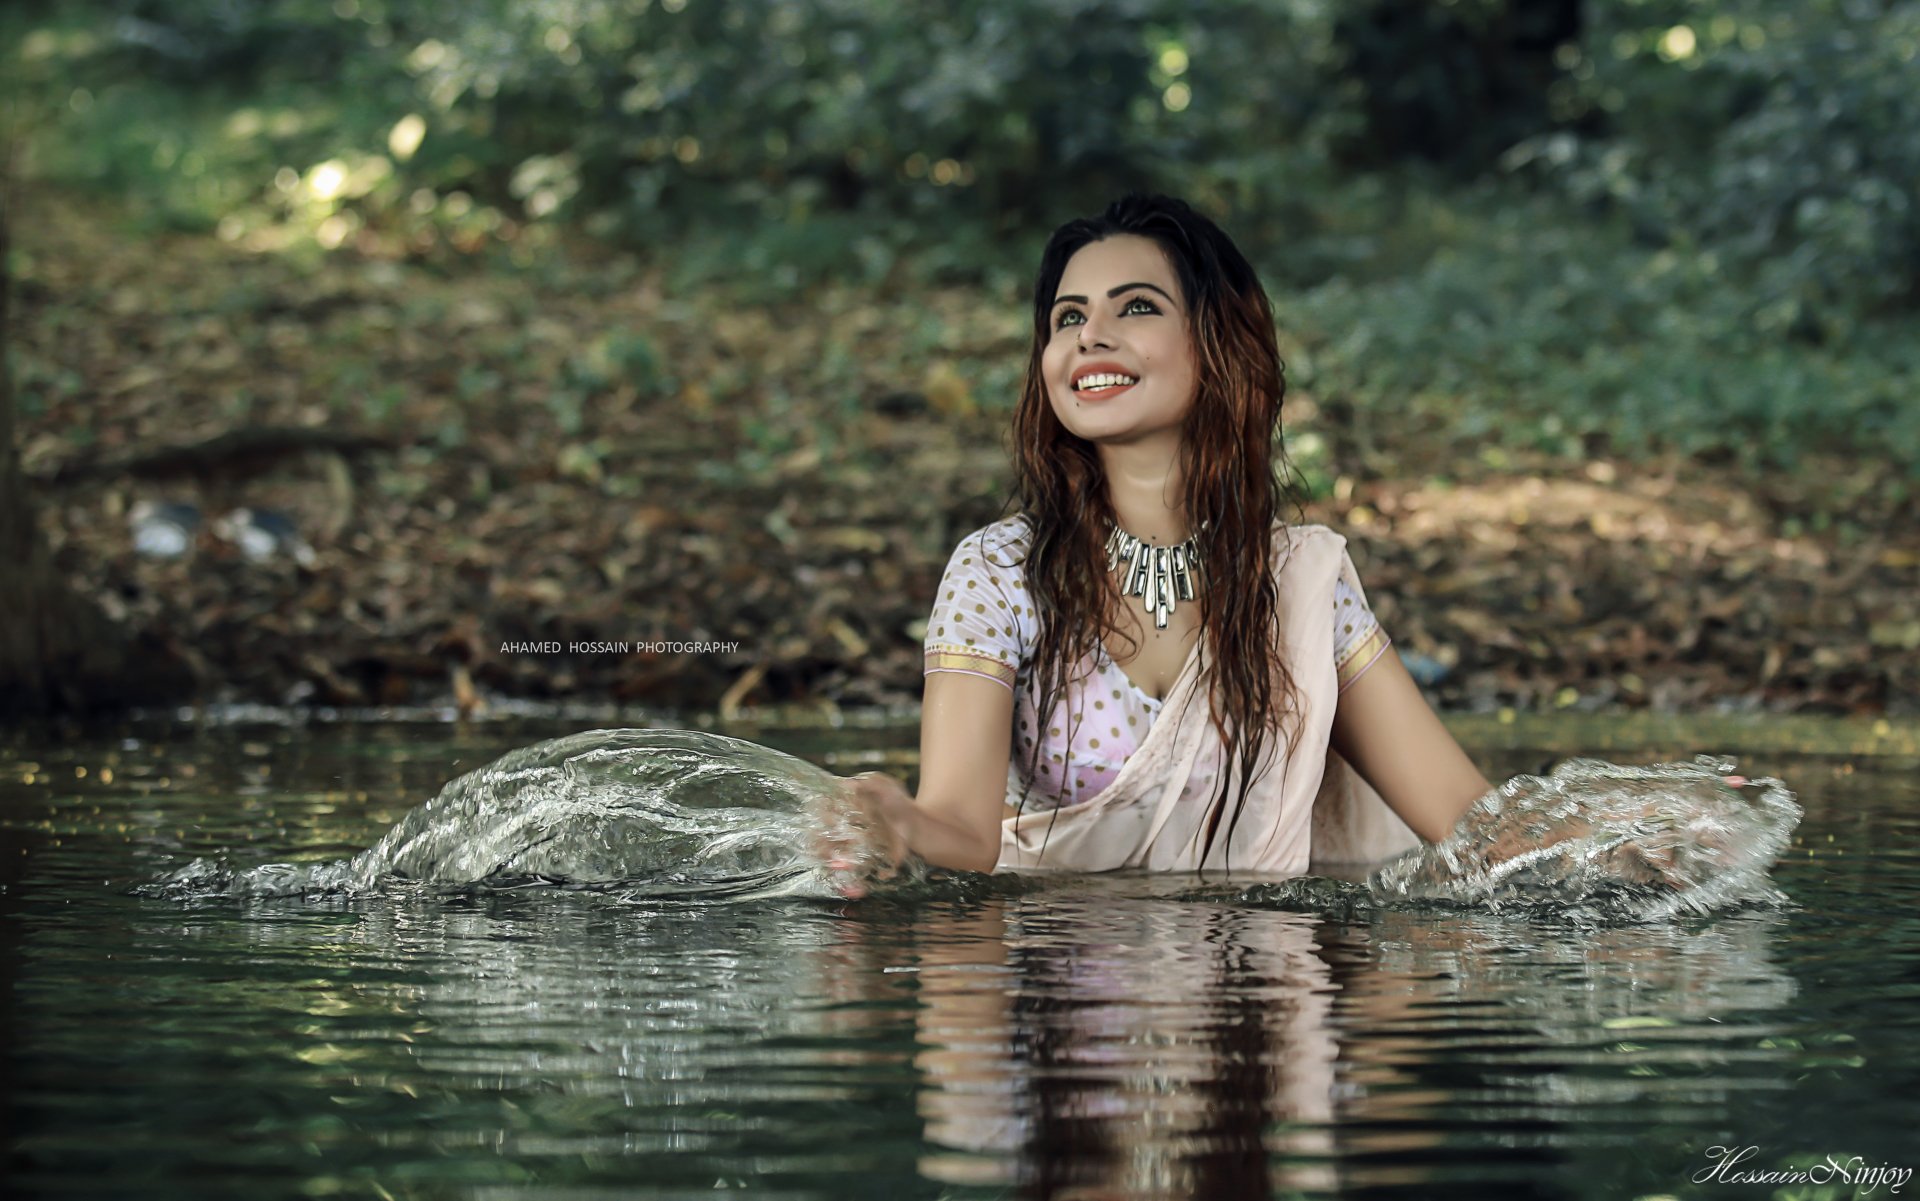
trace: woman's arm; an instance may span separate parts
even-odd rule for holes
[[[1340,695],[1332,730],[1332,746],[1418,835],[1431,844],[1445,838],[1468,807],[1491,787],[1431,708],[1391,647]]]
[[[931,864],[952,869],[991,872],[998,862],[1011,742],[1013,694],[1006,686],[983,676],[961,672],[937,671],[926,674],[922,724],[919,798],[910,797],[896,779],[879,773],[865,773],[848,780],[847,792],[863,822],[889,858],[908,850]]]

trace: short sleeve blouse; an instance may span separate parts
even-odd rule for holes
[[[1026,765],[1038,737],[1039,760],[1029,803],[1048,807],[1076,805],[1093,799],[1114,779],[1152,727],[1163,703],[1138,688],[1098,642],[1091,665],[1083,664],[1070,673],[1065,697],[1045,723],[1038,716],[1039,684],[1031,667],[1038,636],[1037,617],[1025,585],[1024,562],[1030,528],[1022,515],[981,528],[963,538],[949,558],[926,628],[924,672],[962,672],[996,680],[1015,694],[1014,764]],[[1350,557],[1345,552],[1331,602],[1336,610],[1333,655],[1342,692],[1379,659],[1391,642],[1369,608]]]
[[[984,527],[964,537],[950,556],[928,621],[924,644],[926,672],[957,671],[986,676],[1014,689],[1038,639],[1037,621],[1025,586],[1024,561],[1028,542],[1026,522],[1017,518]]]

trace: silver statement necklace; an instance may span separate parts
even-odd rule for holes
[[[1117,571],[1123,597],[1140,597],[1145,611],[1154,615],[1156,628],[1165,630],[1177,601],[1192,601],[1196,598],[1195,579],[1200,567],[1197,533],[1172,547],[1152,546],[1125,532],[1115,523],[1110,523],[1111,531],[1106,544],[1109,571]]]

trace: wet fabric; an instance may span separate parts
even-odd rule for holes
[[[961,541],[950,559],[927,626],[925,671],[962,671],[996,680],[1015,694],[1013,754],[1008,769],[1008,801],[1023,811],[1006,822],[1000,869],[1045,866],[1085,870],[1154,865],[1197,867],[1198,845],[1179,853],[1166,841],[1177,829],[1192,832],[1213,801],[1226,757],[1198,684],[1210,659],[1202,638],[1168,696],[1158,701],[1133,685],[1102,644],[1070,674],[1066,696],[1044,722],[1038,712],[1039,688],[1032,661],[1039,628],[1022,567],[1032,530],[1023,514],[976,530]],[[1317,849],[1349,861],[1379,858],[1417,844],[1417,839],[1326,745],[1337,697],[1384,654],[1390,641],[1370,609],[1343,537],[1321,525],[1286,527],[1275,522],[1272,554],[1284,646],[1303,704],[1299,752],[1283,770],[1277,765],[1256,782],[1229,848],[1223,838],[1214,852],[1249,870],[1303,871],[1310,847],[1309,821],[1324,827]],[[1038,768],[1029,781],[1023,773],[1034,739],[1042,746]],[[1331,798],[1326,812],[1315,815],[1312,801],[1323,782]],[[1052,845],[1065,827],[1084,832],[1070,836],[1071,852]],[[1253,799],[1277,789],[1256,818]],[[1311,781],[1311,789],[1283,806],[1280,793],[1292,797]],[[1102,827],[1095,814],[1113,814]]]

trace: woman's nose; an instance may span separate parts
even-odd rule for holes
[[[1079,347],[1084,351],[1100,348],[1111,348],[1112,343],[1103,321],[1096,323],[1096,319],[1090,317],[1084,320],[1079,332]]]

